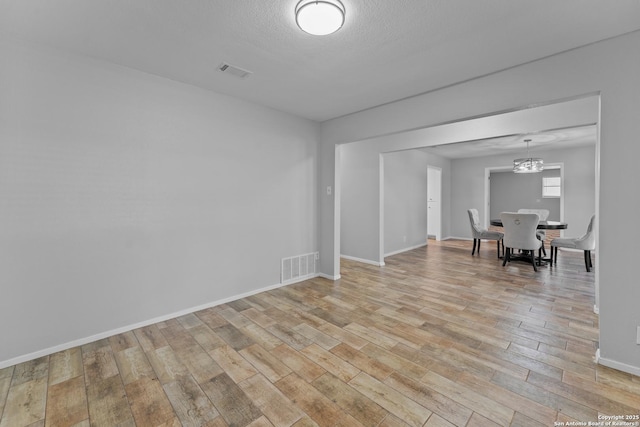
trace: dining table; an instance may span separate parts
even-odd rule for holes
[[[537,229],[552,230],[562,230],[568,228],[568,223],[559,221],[543,220],[538,223]],[[537,257],[537,265],[541,266],[546,264],[548,262],[552,262],[551,258]],[[503,227],[502,219],[490,219],[490,223],[492,226]],[[514,259],[518,259],[519,257],[515,255]],[[531,259],[523,257],[523,260]]]
[[[560,230],[568,228],[568,223],[564,222],[548,220],[539,221],[537,229],[554,230]],[[493,226],[503,227],[502,219],[491,219],[489,223]]]

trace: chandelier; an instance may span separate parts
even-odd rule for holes
[[[535,173],[542,172],[544,168],[543,164],[543,160],[540,158],[534,158],[530,157],[529,152],[529,142],[531,142],[531,139],[525,139],[524,141],[527,145],[527,158],[520,158],[514,160],[513,171],[515,173]]]

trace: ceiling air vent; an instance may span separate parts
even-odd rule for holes
[[[241,78],[245,78],[252,74],[252,72],[248,71],[232,65],[226,63],[223,63],[218,67],[218,71],[235,76]]]

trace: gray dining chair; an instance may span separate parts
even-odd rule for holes
[[[530,260],[535,272],[537,269],[535,255],[535,251],[538,250],[538,258],[541,257],[541,249],[542,242],[536,237],[536,231],[539,220],[539,215],[535,213],[525,213],[503,212],[500,216],[504,229],[504,236],[503,243],[505,248],[505,252],[503,266],[510,262],[515,248],[524,251],[527,255],[527,260]]]
[[[545,221],[548,219],[550,212],[548,209],[527,209],[523,208],[518,210],[518,213],[538,213],[540,221]],[[544,245],[547,235],[546,230],[542,230],[538,229],[536,232],[536,236],[543,242],[541,248],[544,255],[546,256],[546,250]]]
[[[482,239],[491,240],[496,240],[497,244],[497,255],[500,259],[500,246],[504,236],[504,233],[496,231],[490,231],[480,225],[479,215],[477,209],[468,209],[468,213],[469,217],[473,240],[473,244],[472,255],[474,255],[477,249],[479,255],[480,252],[480,243]],[[502,251],[504,254],[504,245]]]
[[[595,216],[594,214],[590,220],[586,233],[582,236],[577,238],[556,238],[551,241],[551,264],[556,263],[557,265],[557,254],[560,247],[580,250],[584,250],[584,259],[587,272],[590,272],[592,268],[591,251],[594,250],[596,245],[594,228]]]

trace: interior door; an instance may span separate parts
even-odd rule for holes
[[[439,241],[441,238],[441,169],[433,166],[428,166],[427,170],[427,233],[429,238],[434,238]]]

